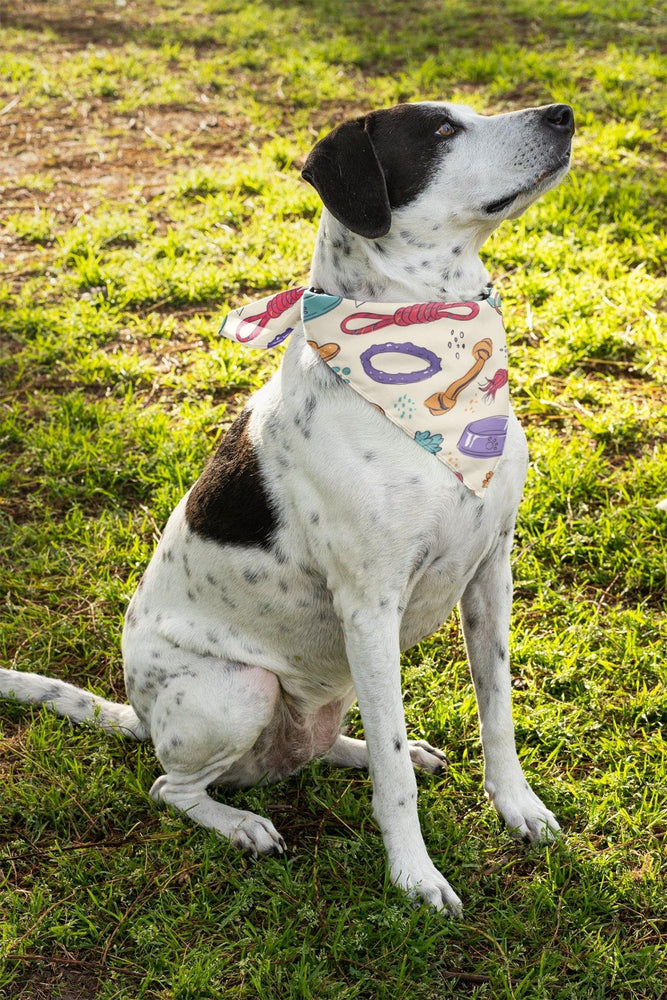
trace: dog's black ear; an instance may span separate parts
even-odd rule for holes
[[[387,234],[391,224],[391,212],[385,178],[363,118],[339,125],[328,135],[317,143],[309,155],[302,172],[303,178],[315,187],[326,207],[336,219],[352,231],[366,238],[376,239]]]

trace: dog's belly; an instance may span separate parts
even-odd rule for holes
[[[275,782],[295,773],[309,761],[326,753],[334,744],[338,736],[345,713],[354,699],[351,687],[347,697],[328,703],[314,713],[303,713],[298,705],[288,696],[281,697],[272,720],[251,750],[242,757],[212,783],[242,787]]]

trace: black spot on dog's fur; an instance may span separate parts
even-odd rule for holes
[[[297,414],[294,418],[294,424],[307,440],[310,436],[309,422],[317,406],[317,399],[313,393],[309,393],[304,402],[302,411]],[[290,450],[291,446],[285,442],[284,446],[286,450]]]
[[[223,589],[220,593],[220,598],[223,604],[231,610],[236,610],[238,606],[236,602],[229,598],[226,591]]]
[[[237,418],[191,491],[186,506],[186,519],[191,529],[201,536],[223,544],[238,545],[253,545],[268,548],[277,525],[271,502],[266,490],[255,452],[247,432],[250,411],[246,410]]]
[[[309,393],[304,403],[304,407],[305,415],[307,419],[311,417],[315,410],[317,406],[317,398],[313,393]]]

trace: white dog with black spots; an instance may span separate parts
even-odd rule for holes
[[[511,413],[503,455],[482,500],[336,376],[296,329],[290,338],[277,375],[248,401],[198,481],[175,509],[127,612],[122,644],[129,705],[117,705],[56,679],[8,670],[0,671],[0,692],[142,740],[151,738],[163,770],[150,794],[252,854],[284,852],[284,839],[268,819],[215,801],[206,789],[218,785],[241,787],[282,779],[317,756],[337,766],[369,767],[373,788],[373,813],[383,836],[392,880],[414,898],[458,914],[461,900],[429,858],[419,824],[414,767],[438,773],[446,760],[441,750],[407,739],[401,688],[400,653],[435,631],[458,602],[479,713],[486,793],[512,832],[519,838],[548,841],[560,827],[524,778],[515,747],[508,648],[512,587],[510,549],[528,461],[524,433]],[[575,117],[567,104],[484,117],[462,106],[429,102],[399,105],[341,124],[314,147],[302,172],[324,201],[310,278],[311,285],[332,295],[389,302],[474,301],[485,297],[489,276],[478,255],[484,241],[503,220],[518,216],[541,194],[556,185],[568,171]],[[346,711],[358,700],[366,741],[340,734]]]

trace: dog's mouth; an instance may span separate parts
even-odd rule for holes
[[[519,191],[505,198],[486,204],[483,208],[484,212],[488,215],[498,214],[510,207],[523,191]]]
[[[521,196],[530,195],[533,199],[548,189],[560,180],[560,175],[564,175],[570,167],[570,148],[555,163],[540,172],[532,183],[519,189],[510,195],[484,205],[483,210],[486,215],[494,215],[507,211]]]

